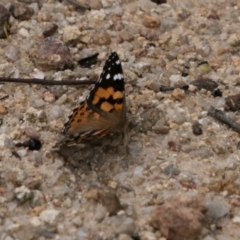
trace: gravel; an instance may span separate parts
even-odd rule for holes
[[[22,0],[17,3],[13,0],[1,0],[0,15],[0,77],[27,78],[51,79],[55,81],[97,79],[110,52],[115,50],[121,59],[125,79],[129,122],[131,130],[127,156],[123,154],[122,146],[116,137],[105,144],[98,146],[91,144],[53,151],[55,144],[65,137],[61,132],[65,122],[75,106],[88,95],[89,86],[44,86],[33,84],[7,83],[0,85],[0,240],[29,239],[87,239],[102,240],[106,239],[127,240],[133,239],[154,240],[182,240],[186,239],[231,240],[240,239],[239,227],[240,195],[239,166],[240,162],[239,137],[237,133],[209,117],[207,113],[210,106],[223,110],[235,121],[239,123],[239,78],[240,70],[239,41],[240,1],[226,0],[197,1],[189,0],[169,0],[161,5],[159,1],[142,0],[136,1],[110,0],[78,1],[91,6],[91,11],[76,6],[73,1],[34,1]],[[78,60],[99,53],[97,63],[88,68],[79,67]],[[22,145],[32,138],[40,140],[42,144],[41,149],[32,151]],[[223,96],[212,96],[216,86]],[[160,91],[160,86],[171,87],[172,91]],[[189,90],[183,90],[182,86],[189,85]]]

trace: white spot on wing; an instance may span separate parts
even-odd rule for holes
[[[120,63],[119,59],[118,61],[117,59],[116,64],[119,65]]]
[[[115,75],[114,75],[113,79],[116,80],[122,80],[123,79],[123,75],[120,73]]]
[[[109,79],[110,78],[110,74],[108,73],[106,77],[106,79]]]

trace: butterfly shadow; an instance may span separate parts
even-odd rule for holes
[[[61,145],[55,154],[62,157],[65,166],[74,172],[89,174],[93,171],[96,171],[99,175],[107,175],[111,176],[112,173],[125,170],[129,165],[129,160],[132,157],[128,154],[126,154],[126,148],[123,144],[119,144],[118,139],[115,134],[113,139],[110,138],[104,139],[100,142],[99,141],[88,143],[81,144],[70,146]],[[101,179],[108,177],[101,176]]]

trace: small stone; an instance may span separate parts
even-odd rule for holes
[[[33,194],[32,191],[25,186],[21,186],[21,187],[14,189],[15,198],[21,203],[23,203],[32,198]]]
[[[25,149],[21,149],[16,151],[19,157],[21,157],[21,158],[26,156],[27,154],[27,150]]]
[[[109,216],[111,216],[116,215],[121,209],[122,211],[122,207],[120,203],[119,198],[116,196],[117,195],[111,192],[106,192],[101,195],[101,201],[103,205],[104,206],[106,207],[109,214]]]
[[[235,94],[237,95],[231,95],[225,98],[226,101],[225,105],[226,104],[227,109],[231,110],[232,111],[236,111],[240,110],[240,94]]]
[[[141,234],[141,237],[146,240],[160,240],[162,239],[158,239],[153,232],[145,231]]]
[[[134,220],[129,217],[127,217],[124,215],[118,215],[116,216],[111,218],[111,223],[110,223],[113,227],[114,230],[116,234],[125,234],[132,235],[134,234],[136,229],[136,225],[134,221]]]
[[[171,176],[175,176],[179,174],[180,172],[179,168],[175,165],[174,164],[170,164],[167,166],[162,170],[164,174],[165,173],[167,175],[173,177]]]
[[[168,134],[170,129],[169,126],[166,125],[165,120],[166,119],[162,119],[158,120],[154,126],[152,128],[153,131],[158,134]]]
[[[19,48],[15,45],[8,45],[5,49],[5,55],[9,60],[14,61],[18,60],[19,59],[20,51],[19,53]]]
[[[71,45],[76,45],[79,41],[80,32],[78,27],[76,25],[70,26],[72,25],[68,25],[63,28],[63,40],[66,44]]]
[[[91,190],[84,194],[84,197],[89,200],[91,200],[98,201],[100,196],[99,190],[98,189],[95,189]]]
[[[133,175],[136,177],[142,177],[143,175],[143,167],[139,166],[135,167],[135,168],[133,172]]]
[[[106,32],[101,32],[98,34],[94,34],[93,39],[93,43],[96,43],[94,44],[102,46],[109,45],[111,42],[111,36]]]
[[[20,28],[19,32],[18,30],[19,35],[21,35],[23,37],[28,38],[30,35],[28,30],[24,28]]]
[[[52,36],[57,30],[58,28],[58,25],[54,23],[49,23],[45,28],[43,32],[44,39],[45,38]]]
[[[33,190],[32,193],[32,195],[33,193],[32,198],[30,203],[32,208],[36,208],[35,207],[44,205],[45,201],[44,197],[42,193],[43,192],[41,192],[37,190]]]
[[[218,83],[217,83],[214,81],[210,79],[206,78],[201,78],[196,80],[195,80],[190,83],[190,84],[195,86],[199,89],[205,89],[212,92],[212,91],[218,87]]]
[[[44,101],[50,103],[51,103],[55,102],[55,98],[54,94],[48,91],[45,91],[42,95]]]
[[[24,129],[24,133],[27,137],[32,138],[39,139],[41,135],[38,131],[31,127],[27,127]]]
[[[240,216],[234,216],[232,220],[233,223],[237,223],[239,226],[240,222]]]
[[[50,37],[46,38],[31,50],[30,55],[30,56],[36,67],[44,71],[53,70],[59,70],[72,69],[74,68],[74,64],[69,50],[65,43],[59,40],[54,38]]]
[[[60,222],[62,218],[60,212],[56,210],[52,209],[50,209],[42,211],[40,215],[40,219],[46,223],[50,224],[51,225],[55,225],[59,222]]]
[[[78,227],[81,227],[83,223],[83,222],[80,216],[75,216],[77,217],[73,218],[72,222]]]
[[[3,104],[0,102],[0,114],[4,114],[3,115],[7,113],[7,111]]]
[[[48,120],[50,121],[58,119],[62,117],[63,116],[63,112],[61,108],[59,107],[61,106],[56,105],[55,106],[54,105],[50,111],[49,110],[48,116]]]
[[[41,71],[35,68],[33,73],[31,75],[35,78],[40,79],[44,79],[44,72]]]
[[[205,217],[203,213],[206,209],[203,203],[201,198],[195,197],[184,196],[180,196],[173,199],[162,205],[157,207],[152,213],[150,223],[153,227],[160,230],[164,237],[168,239],[176,240],[183,239],[193,239],[199,236],[203,228],[203,224],[205,220]],[[191,224],[188,224],[190,220]]]
[[[90,235],[89,231],[90,230],[85,228],[85,227],[83,227],[78,230],[76,236],[75,234],[76,239],[88,240]]]
[[[45,210],[45,206],[43,204],[42,206],[38,206],[32,209],[31,213],[34,215],[38,216],[41,212]]]
[[[206,236],[202,239],[205,240],[215,240],[215,238],[213,238],[210,236]]]
[[[203,133],[202,129],[202,125],[198,122],[197,121],[192,124],[192,128],[193,134],[197,136],[202,134]]]
[[[157,19],[149,15],[145,15],[143,19],[143,25],[148,28],[156,28],[160,26],[160,20]]]
[[[34,12],[32,8],[27,6],[28,5],[16,3],[12,3],[9,10],[12,14],[15,19],[16,17],[16,19],[24,21],[24,20],[28,20],[33,16]]]
[[[172,60],[177,59],[178,55],[178,52],[176,51],[170,51],[166,54],[166,58],[170,61],[174,61]]]
[[[99,0],[86,0],[88,1],[84,0],[80,0],[80,2],[85,2],[85,4],[90,6],[92,10],[93,9],[96,10],[100,10],[103,6],[101,1]]]
[[[29,220],[29,222],[33,227],[37,227],[41,225],[42,223],[40,219],[38,219],[40,218],[35,216],[33,217]]]
[[[185,99],[185,97],[184,90],[182,90],[178,88],[177,88],[173,90],[171,96],[174,100],[181,101]]]
[[[132,240],[133,238],[126,234],[120,234],[118,238],[118,240]]]
[[[145,132],[149,130],[152,130],[152,127],[156,124],[159,119],[164,119],[164,116],[160,110],[156,108],[150,108],[141,114],[141,118],[143,119],[142,125],[140,126],[140,130],[141,132]]]
[[[210,201],[206,201],[206,205],[208,209],[207,214],[207,216],[213,218],[213,219],[217,219],[223,217],[229,213],[229,209],[226,205],[219,201],[209,200]]]

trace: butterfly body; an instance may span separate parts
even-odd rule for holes
[[[124,90],[124,79],[120,60],[116,52],[111,53],[104,66],[102,73],[94,86],[93,86],[85,100],[78,105],[73,111],[64,127],[63,133],[70,137],[66,140],[66,144],[71,143],[83,143],[89,140],[100,138],[117,133],[121,133],[125,134],[126,130],[126,104]]]

